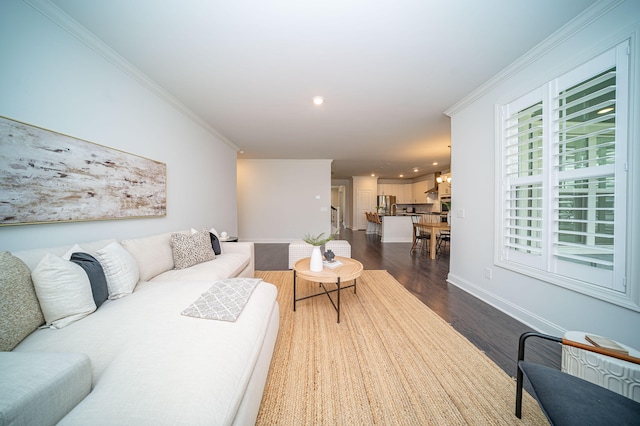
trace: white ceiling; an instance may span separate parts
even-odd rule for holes
[[[381,178],[397,178],[401,172],[408,178],[450,168],[450,122],[443,112],[590,6],[595,0],[341,0],[102,0],[51,0],[56,5],[171,94],[243,151],[238,158],[281,159],[332,159],[333,179],[374,174]],[[327,98],[324,105],[316,108],[311,100],[316,94]]]

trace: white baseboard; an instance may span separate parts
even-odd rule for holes
[[[567,331],[558,325],[547,320],[529,311],[528,311],[506,299],[487,291],[483,288],[476,285],[453,274],[449,273],[447,282],[463,290],[513,318],[539,332],[557,336],[562,336]]]

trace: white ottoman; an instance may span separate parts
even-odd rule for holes
[[[306,257],[310,257],[313,246],[301,240],[289,243],[289,260],[288,265],[289,269],[292,269],[294,264],[299,260]],[[348,241],[342,240],[332,240],[325,244],[326,250],[332,250],[336,256],[351,257],[351,247]]]

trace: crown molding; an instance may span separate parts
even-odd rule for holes
[[[573,36],[625,1],[626,0],[599,0],[529,51],[506,68],[487,81],[444,112],[444,114],[451,117],[473,103],[505,81],[522,71],[541,58],[547,53]]]
[[[88,30],[51,2],[47,0],[21,0],[91,49],[120,70],[190,119],[195,122],[236,151],[240,148],[232,142],[163,88]]]

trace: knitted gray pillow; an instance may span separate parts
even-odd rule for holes
[[[44,317],[39,304],[31,277],[31,273],[25,262],[4,250],[0,255],[0,351],[10,351],[26,337],[44,323]]]

